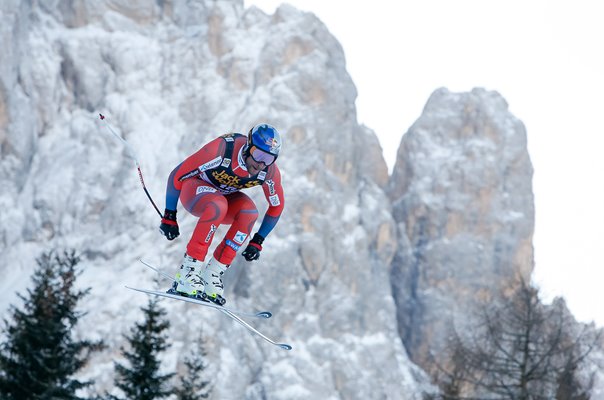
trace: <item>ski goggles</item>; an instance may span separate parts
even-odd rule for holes
[[[275,162],[276,158],[277,157],[260,149],[255,146],[251,146],[249,153],[253,160],[259,163],[263,163],[267,166],[268,166]]]

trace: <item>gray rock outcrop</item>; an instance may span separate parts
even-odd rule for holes
[[[141,316],[139,308],[147,302],[146,296],[126,290],[124,286],[167,287],[137,261],[141,257],[172,273],[178,266],[196,219],[180,212],[181,237],[170,243],[157,233],[158,218],[141,189],[133,162],[123,145],[112,136],[97,116],[100,111],[135,150],[149,190],[161,209],[166,178],[175,165],[210,139],[230,131],[245,132],[258,121],[268,121],[282,131],[285,143],[279,161],[286,193],[286,209],[275,231],[267,238],[260,263],[235,262],[226,277],[228,304],[241,309],[270,309],[274,319],[257,325],[265,334],[293,344],[292,353],[270,346],[221,315],[192,305],[164,301],[171,321],[171,346],[163,363],[165,370],[176,370],[200,332],[207,338],[216,399],[245,399],[371,398],[416,399],[423,390],[422,372],[409,361],[397,333],[396,312],[389,282],[389,267],[397,245],[395,227],[386,193],[387,171],[375,133],[357,123],[355,107],[356,90],[345,68],[343,49],[315,16],[284,5],[270,16],[253,7],[245,10],[242,1],[129,1],[65,2],[3,2],[0,21],[3,49],[0,94],[0,141],[2,148],[1,238],[0,265],[4,286],[0,307],[4,311],[26,287],[38,253],[53,247],[74,247],[84,254],[80,284],[93,290],[81,306],[90,312],[80,322],[78,333],[90,339],[104,338],[109,348],[95,358],[82,374],[96,380],[95,390],[113,390],[113,364],[130,326]],[[251,192],[263,211],[266,203],[260,190]]]
[[[463,323],[476,303],[488,301],[514,284],[519,277],[529,281],[533,265],[532,237],[534,228],[534,206],[532,190],[532,167],[527,150],[525,129],[522,123],[510,113],[506,102],[497,92],[475,89],[468,93],[454,93],[442,88],[434,92],[427,103],[421,116],[403,137],[388,190],[393,206],[393,213],[398,225],[399,249],[393,262],[392,285],[398,308],[399,332],[412,359],[423,366],[427,366],[430,353],[439,353],[454,323]]]

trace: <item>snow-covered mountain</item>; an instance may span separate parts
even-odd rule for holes
[[[279,162],[286,192],[286,210],[276,230],[267,238],[260,263],[235,262],[226,278],[228,304],[244,309],[270,309],[274,319],[256,325],[269,335],[294,345],[292,353],[271,347],[222,316],[192,305],[164,302],[172,321],[172,345],[164,366],[174,370],[200,331],[209,339],[210,360],[216,373],[215,399],[419,398],[423,374],[408,359],[397,332],[396,313],[389,282],[389,264],[396,248],[395,229],[385,191],[387,169],[375,134],[357,123],[354,103],[357,92],[347,72],[341,46],[314,15],[283,6],[270,16],[255,8],[245,9],[241,1],[125,1],[2,3],[1,43],[4,51],[0,92],[0,141],[2,145],[1,239],[2,310],[16,301],[15,291],[23,290],[40,251],[58,246],[74,247],[84,254],[82,285],[94,287],[83,307],[91,312],[81,322],[81,335],[104,338],[111,347],[91,364],[85,375],[97,378],[97,388],[107,389],[112,381],[112,369],[125,333],[138,317],[146,296],[124,289],[124,284],[153,288],[155,275],[136,260],[143,258],[160,265],[171,274],[179,264],[195,220],[181,212],[181,237],[170,243],[157,233],[158,217],[141,190],[133,160],[97,117],[100,111],[135,150],[150,192],[162,208],[165,183],[171,168],[211,138],[230,131],[245,132],[258,121],[270,122],[283,132],[284,144]],[[262,210],[266,206],[260,190],[253,192]]]
[[[347,72],[342,47],[314,15],[283,5],[271,16],[254,7],[245,10],[242,1],[188,0],[127,0],[25,2],[11,0],[0,2],[0,265],[0,311],[18,302],[16,293],[25,289],[39,253],[52,248],[76,248],[83,254],[81,285],[93,289],[81,307],[89,311],[78,328],[78,335],[105,340],[110,348],[96,357],[83,373],[97,381],[95,389],[110,390],[113,380],[113,361],[119,358],[124,337],[147,300],[144,295],[124,289],[124,285],[154,288],[170,285],[137,261],[142,257],[172,274],[179,264],[196,220],[180,209],[181,238],[169,243],[158,232],[159,218],[143,192],[132,157],[98,117],[100,112],[134,149],[150,193],[162,209],[166,179],[172,168],[210,139],[227,132],[245,132],[257,122],[268,122],[278,127],[285,141],[279,161],[287,202],[280,223],[267,239],[259,263],[235,261],[225,277],[227,303],[235,308],[272,310],[274,318],[252,323],[269,336],[294,345],[291,353],[269,345],[218,313],[173,301],[162,302],[170,314],[172,346],[164,360],[165,369],[175,371],[200,333],[207,339],[211,369],[216,372],[214,399],[418,399],[431,388],[423,371],[408,359],[408,352],[419,361],[447,334],[446,323],[478,293],[487,297],[518,275],[529,276],[532,269],[532,236],[534,220],[530,165],[524,128],[499,94],[481,89],[459,94],[437,89],[420,117],[403,138],[395,171],[390,178],[377,138],[370,129],[357,123],[355,106],[356,90]],[[266,205],[260,189],[249,191],[263,212]]]

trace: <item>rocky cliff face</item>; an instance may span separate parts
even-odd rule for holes
[[[169,243],[157,233],[158,218],[142,192],[131,157],[97,119],[100,111],[136,151],[149,191],[161,208],[166,178],[175,165],[214,136],[231,131],[244,132],[260,120],[270,122],[281,130],[285,142],[279,162],[286,192],[286,210],[276,230],[267,238],[260,263],[235,262],[226,276],[228,304],[243,309],[271,309],[275,318],[257,326],[267,334],[291,343],[295,349],[289,353],[267,345],[217,313],[186,304],[164,302],[172,323],[170,348],[163,366],[174,371],[200,333],[208,340],[209,358],[215,377],[214,397],[222,399],[370,398],[415,399],[422,390],[421,371],[408,360],[397,331],[395,305],[390,288],[389,268],[397,246],[396,229],[386,193],[387,171],[375,134],[357,123],[354,105],[356,90],[346,71],[342,48],[317,18],[284,5],[269,17],[256,8],[244,9],[241,1],[125,1],[2,2],[1,15],[0,142],[2,146],[0,216],[2,292],[1,309],[17,301],[15,292],[24,290],[39,252],[58,246],[77,248],[84,256],[81,285],[93,288],[83,307],[90,312],[80,323],[79,333],[90,338],[104,338],[110,349],[95,358],[84,374],[97,380],[96,390],[110,389],[114,359],[119,358],[123,335],[140,315],[139,307],[148,301],[143,295],[126,290],[123,286],[157,287],[156,276],[138,264],[139,257],[158,264],[171,274],[177,267],[196,220],[180,212],[181,238]],[[252,192],[262,211],[266,206],[260,191]]]
[[[453,93],[441,88],[432,94],[421,116],[403,137],[388,189],[399,234],[399,249],[393,262],[392,285],[398,307],[399,332],[411,357],[425,367],[430,351],[437,353],[448,334],[453,322],[462,323],[476,303],[487,301],[519,278],[529,281],[533,263],[532,237],[534,226],[534,205],[532,191],[532,168],[526,146],[526,133],[523,124],[510,113],[506,102],[498,93],[476,88],[469,93]]]
[[[534,222],[531,166],[527,151],[525,130],[499,94],[480,89],[467,93],[434,92],[419,119],[402,138],[398,161],[390,178],[375,134],[356,122],[356,90],[346,70],[343,50],[317,18],[284,5],[270,16],[255,8],[244,9],[242,1],[126,0],[23,2],[12,0],[0,3],[0,41],[3,51],[0,66],[0,269],[0,310],[18,302],[16,292],[25,290],[38,253],[56,247],[74,247],[84,255],[81,286],[93,288],[82,309],[90,311],[78,328],[82,337],[105,339],[110,349],[96,357],[83,374],[97,380],[96,390],[111,390],[114,359],[119,358],[123,337],[148,299],[122,286],[167,287],[137,261],[142,257],[171,273],[176,269],[196,220],[180,210],[181,237],[170,243],[157,233],[158,218],[140,187],[132,159],[98,119],[100,111],[135,150],[150,192],[161,208],[166,178],[175,165],[210,139],[230,131],[244,132],[260,120],[274,124],[285,136],[280,162],[286,194],[286,209],[275,231],[267,239],[259,263],[234,262],[225,278],[229,305],[243,309],[270,309],[274,319],[254,324],[265,333],[294,345],[292,353],[271,347],[219,314],[195,306],[165,301],[172,324],[171,347],[163,359],[166,370],[176,370],[200,334],[207,340],[216,399],[418,399],[428,387],[424,374],[406,355],[425,367],[430,352],[437,352],[452,324],[464,325],[464,316],[476,300],[488,300],[520,277],[529,278],[533,264],[532,237]],[[262,213],[267,206],[260,190],[251,191]]]

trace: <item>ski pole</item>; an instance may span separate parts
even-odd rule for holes
[[[111,133],[117,138],[125,145],[128,152],[133,159],[138,170],[140,181],[144,191],[148,198],[151,203],[161,218],[163,218],[163,216],[159,209],[153,200],[146,187],[144,181],[142,173],[138,161],[134,152],[130,145],[118,134],[114,130],[107,120],[106,121],[105,116],[99,113],[100,119],[105,122],[106,126]]]

